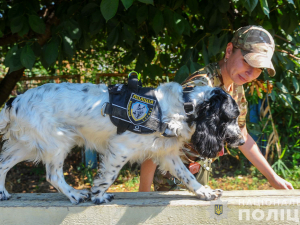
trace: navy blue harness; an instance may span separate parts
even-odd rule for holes
[[[102,107],[101,115],[109,114],[111,121],[117,128],[117,134],[121,134],[127,130],[135,133],[144,134],[150,134],[156,132],[160,132],[161,135],[168,137],[174,136],[176,135],[166,135],[165,131],[168,127],[167,123],[162,122],[162,115],[160,107],[154,92],[154,88],[142,88],[142,83],[138,79],[136,75],[130,75],[128,79],[128,85],[118,84],[108,86],[109,94],[109,103],[105,103]],[[185,110],[188,117],[192,116],[195,108],[193,104],[187,98],[189,90],[186,93],[184,90],[184,98],[186,103],[184,105]]]

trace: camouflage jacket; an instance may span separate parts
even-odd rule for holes
[[[233,83],[233,84],[228,92],[225,88],[220,70],[219,64],[217,63],[213,63],[209,64],[205,67],[197,71],[187,78],[182,84],[184,87],[187,86],[203,86],[220,87],[232,97],[237,103],[240,110],[240,115],[238,119],[238,123],[241,129],[246,125],[247,103],[248,105],[245,95],[244,89],[242,85],[237,85]]]

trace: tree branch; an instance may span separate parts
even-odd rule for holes
[[[275,34],[274,37],[276,37],[294,46],[296,45],[286,39],[280,36]]]
[[[289,56],[297,60],[300,60],[300,58],[298,57],[297,57],[291,53],[287,51],[283,50],[276,49],[277,52],[280,52],[288,54]]]
[[[9,35],[8,35],[0,39],[0,46],[4,46],[18,42],[20,40],[20,36],[17,34],[11,34]]]
[[[0,106],[1,106],[6,102],[15,86],[22,76],[25,69],[26,68],[22,68],[21,70],[15,71],[11,73],[8,72],[0,84]]]

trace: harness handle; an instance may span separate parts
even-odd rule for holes
[[[129,90],[130,88],[133,92],[138,93],[139,86],[140,87],[142,87],[141,78],[141,74],[134,71],[133,71],[128,74],[128,84]]]
[[[141,78],[141,73],[139,73],[135,71],[131,71],[128,75],[128,79],[134,72],[137,76],[137,78],[140,82]]]

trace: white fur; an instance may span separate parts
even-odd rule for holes
[[[104,155],[99,173],[96,177],[92,189],[92,200],[97,204],[109,201],[113,197],[105,192],[116,178],[123,165],[129,161],[137,161],[141,162],[147,158],[152,158],[162,171],[169,171],[184,182],[191,191],[195,192],[199,198],[209,200],[218,198],[214,191],[202,187],[184,165],[180,159],[180,149],[185,141],[189,140],[194,131],[194,127],[190,128],[186,122],[186,115],[183,107],[182,88],[178,83],[169,83],[160,85],[155,91],[156,96],[162,111],[162,121],[168,123],[169,132],[177,133],[177,137],[162,137],[159,132],[146,135],[137,134],[127,131],[117,136],[117,129],[111,122],[109,116],[103,117],[100,113],[102,104],[109,101],[108,89],[105,85],[61,83],[63,84],[47,84],[37,88],[29,90],[25,93],[18,96],[13,102],[10,110],[6,105],[0,114],[0,133],[4,133],[3,140],[5,140],[0,157],[0,200],[7,200],[10,196],[4,188],[5,176],[9,169],[19,162],[26,160],[38,162],[42,161],[46,166],[47,180],[74,203],[78,203],[89,197],[88,190],[75,190],[66,183],[63,176],[62,166],[65,158],[73,146],[85,146]],[[210,98],[211,87],[197,87],[189,96],[196,105]]]

